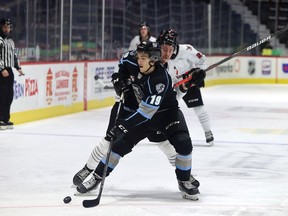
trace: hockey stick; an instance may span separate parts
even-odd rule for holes
[[[104,183],[106,178],[108,167],[108,165],[112,149],[113,141],[113,139],[112,138],[107,152],[105,164],[103,172],[102,179],[99,190],[98,195],[95,199],[89,200],[83,200],[82,205],[86,208],[94,207],[99,205],[101,197],[104,187]],[[116,116],[115,120],[115,124],[118,118],[120,110],[122,106],[121,106],[123,102],[124,95],[122,92],[120,99],[120,103],[118,107]]]
[[[239,51],[223,59],[216,63],[211,65],[203,71],[205,71],[206,72],[228,61],[236,56],[237,56],[245,52],[255,48],[260,45],[270,40],[271,38],[276,36],[288,30],[288,24],[287,26],[266,37],[255,43]],[[184,78],[183,80],[180,81],[175,83],[174,86],[174,87],[178,87],[178,86],[183,84],[187,82],[192,79],[192,76],[189,76],[186,78],[183,77],[188,74],[187,73],[186,71],[186,73],[179,75],[176,76],[176,78]]]

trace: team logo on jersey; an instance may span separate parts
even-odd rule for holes
[[[165,87],[165,85],[161,83],[156,85],[156,90],[158,94],[159,94],[164,91]]]
[[[144,94],[140,86],[136,85],[137,84],[132,84],[132,87],[136,98],[138,103],[140,103],[142,99],[144,96]]]

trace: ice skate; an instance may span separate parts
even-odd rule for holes
[[[89,168],[85,165],[81,170],[77,172],[73,178],[73,184],[76,186],[80,185],[90,174],[93,171],[89,169],[87,169]]]
[[[95,196],[93,197],[97,196],[98,192],[95,188],[94,190],[92,190],[86,193],[81,193],[77,191],[74,192],[74,196],[84,197]]]
[[[14,127],[13,128],[14,124],[14,123],[9,121],[6,123],[6,127],[8,127],[5,129],[13,129]]]
[[[210,131],[206,132],[205,131],[206,143],[209,144],[209,146],[213,146],[214,144],[214,140],[213,133]]]
[[[102,178],[95,173],[93,173],[93,174],[89,180],[83,182],[76,187],[78,188],[76,188],[79,193],[86,193],[92,190],[97,188],[97,187],[100,183],[102,180]]]
[[[193,175],[190,175],[189,182],[190,180],[191,184],[197,188],[199,188],[200,184],[200,182],[196,179],[195,179]]]
[[[193,185],[190,181],[179,181],[178,179],[178,185],[179,189],[181,192],[183,198],[186,199],[192,200],[197,202],[198,198],[197,194],[199,194],[199,192],[198,188]]]
[[[1,121],[0,122],[0,130],[6,130],[7,128],[7,124]]]

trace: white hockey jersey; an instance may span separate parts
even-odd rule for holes
[[[194,48],[192,45],[188,44],[179,44],[175,54],[173,54],[175,57],[172,56],[173,59],[171,59],[167,62],[168,64],[167,69],[172,79],[172,82],[175,83],[182,79],[182,78],[179,79],[175,76],[180,75],[192,69],[193,68],[197,68],[206,69],[206,56]],[[179,97],[184,94],[181,94],[178,88],[177,90],[177,94]]]
[[[136,36],[131,40],[130,45],[128,49],[129,50],[136,50],[138,45],[140,44],[140,36],[138,35]],[[149,41],[154,42],[156,42],[156,38],[152,36],[150,36]]]
[[[187,44],[179,44],[177,53],[173,54],[174,56],[175,54],[175,58],[169,60],[168,63],[168,71],[172,78],[173,79],[177,79],[176,76],[184,73],[192,69],[193,68],[197,68],[206,69],[206,56],[197,50],[191,45]]]

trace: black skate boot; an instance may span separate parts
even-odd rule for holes
[[[214,144],[213,140],[214,141],[213,133],[210,131],[207,132],[205,132],[206,142],[207,144],[208,142],[209,146],[213,146]]]
[[[200,182],[196,179],[195,179],[193,175],[190,175],[189,182],[190,180],[191,184],[197,188],[199,188],[200,184]]]
[[[100,183],[102,180],[102,178],[95,173],[93,171],[93,175],[91,175],[91,178],[87,181],[82,182],[81,184],[76,187],[78,188],[76,188],[79,193],[86,193],[92,190],[97,188],[97,187]]]
[[[90,174],[93,171],[89,169],[87,169],[89,168],[85,165],[81,170],[77,172],[73,178],[73,184],[76,186],[80,185]]]
[[[193,185],[190,181],[179,181],[178,179],[178,185],[179,189],[181,192],[183,198],[186,199],[192,200],[197,202],[198,198],[197,194],[199,194],[199,192],[198,188]]]
[[[13,128],[14,124],[14,123],[9,121],[7,122],[6,123],[7,129],[13,129],[14,127]]]
[[[7,124],[2,121],[0,121],[0,130],[6,130],[7,128]]]

